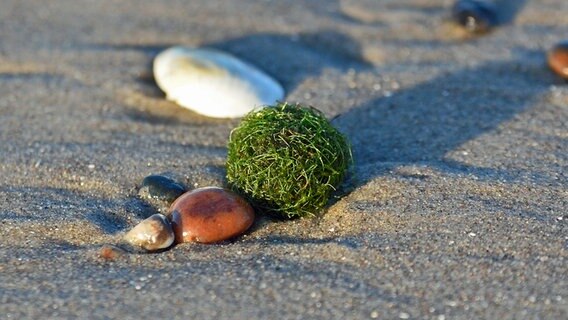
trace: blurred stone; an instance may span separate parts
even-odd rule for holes
[[[568,79],[568,39],[555,45],[548,53],[548,63],[551,69],[557,74],[565,79]]]
[[[454,21],[463,27],[469,32],[474,33],[486,33],[498,25],[497,9],[493,4],[482,0],[458,0],[454,5],[452,9],[452,17]]]
[[[127,251],[119,247],[112,245],[105,245],[100,249],[99,254],[99,255],[103,260],[113,261],[127,254]]]

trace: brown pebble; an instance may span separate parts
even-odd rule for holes
[[[559,43],[550,50],[548,54],[548,63],[551,69],[557,74],[565,79],[568,79],[568,40]]]
[[[189,242],[212,243],[229,239],[243,233],[251,226],[254,221],[254,211],[250,204],[239,196],[230,191],[221,188],[213,187],[206,187],[193,190],[184,194],[173,203],[170,209],[172,223],[175,236],[176,243]]]
[[[127,253],[126,252],[126,251],[118,247],[111,245],[104,245],[99,252],[99,256],[103,259],[106,260],[113,261]]]

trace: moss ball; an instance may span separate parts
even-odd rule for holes
[[[239,126],[232,131],[229,140],[226,167],[228,181],[233,190],[245,196],[260,211],[286,218],[291,218],[316,215],[325,207],[332,193],[342,182],[352,161],[351,149],[347,140],[337,129],[333,127],[319,110],[297,104],[280,103],[273,107],[269,107],[254,111],[245,116]]]

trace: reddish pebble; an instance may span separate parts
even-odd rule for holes
[[[104,245],[99,252],[100,257],[104,259],[104,260],[113,261],[120,257],[126,253],[127,252],[120,248],[112,245]]]
[[[207,187],[193,190],[184,194],[173,203],[170,209],[171,218],[175,236],[176,243],[190,242],[211,243],[222,241],[234,237],[243,233],[251,226],[254,221],[254,211],[250,204],[234,193],[224,189],[215,187]]]
[[[559,43],[550,50],[548,54],[548,63],[551,69],[556,73],[562,77],[568,80],[568,41],[564,41]]]

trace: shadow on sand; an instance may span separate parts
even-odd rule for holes
[[[350,138],[353,146],[356,163],[359,168],[378,163],[386,164],[390,163],[394,166],[414,164],[427,164],[443,171],[454,171],[471,173],[483,178],[496,175],[501,179],[515,179],[508,172],[494,169],[468,166],[447,157],[448,153],[455,151],[465,143],[495,129],[501,124],[511,119],[529,107],[555,80],[545,69],[522,71],[523,60],[490,62],[475,68],[466,68],[450,74],[445,74],[411,88],[399,92],[389,97],[377,98],[351,110],[334,119],[334,124],[340,127]]]
[[[213,48],[228,52],[268,73],[282,84],[287,92],[292,92],[306,77],[315,77],[328,67],[344,71],[351,69],[361,69],[372,67],[362,56],[359,44],[348,36],[336,31],[324,30],[319,32],[305,33],[294,35],[271,33],[261,33],[242,36],[225,40],[202,44],[198,47]],[[85,48],[91,50],[134,50],[144,52],[150,59],[148,63],[148,73],[140,77],[139,81],[149,85],[156,86],[151,76],[152,60],[157,54],[171,46],[184,44],[162,44],[148,45],[126,44],[103,44],[87,44]]]

